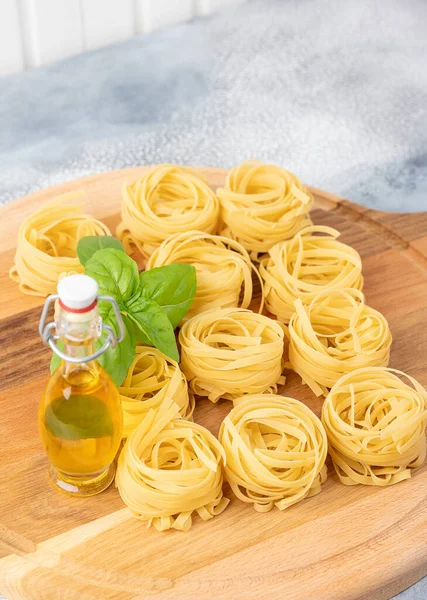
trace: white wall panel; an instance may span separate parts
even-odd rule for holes
[[[130,38],[134,35],[136,29],[134,15],[134,0],[81,0],[84,45],[85,49],[92,49]]]
[[[22,47],[21,42],[21,33],[17,0],[0,0],[0,76],[23,70],[24,65]]]
[[[193,17],[193,0],[136,0],[137,10],[137,33],[147,33],[156,29],[188,20]]]
[[[27,66],[35,67],[79,53],[83,50],[83,41],[82,20],[79,0],[20,0],[21,17],[25,62]]]
[[[0,0],[0,76],[6,74],[19,71],[26,67],[37,67],[81,52],[130,38],[136,33],[145,33],[164,27],[189,20],[196,15],[208,15],[226,6],[247,1],[245,0]]]

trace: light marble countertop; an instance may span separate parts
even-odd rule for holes
[[[415,0],[253,0],[206,19],[200,19],[21,74],[0,79],[0,202],[5,202],[36,189],[95,172],[142,164],[166,162],[230,167],[249,157],[277,163],[295,172],[305,182],[377,208],[402,211],[427,210],[427,1]]]
[[[378,209],[402,211],[427,210],[427,1],[418,0],[254,0],[209,18],[201,19],[79,56],[43,68],[0,79],[0,203],[8,202],[31,191],[96,172],[129,166],[165,162],[230,167],[249,157],[274,162],[294,171],[305,182]],[[426,600],[427,578],[398,596],[399,600]]]

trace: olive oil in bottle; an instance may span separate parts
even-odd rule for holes
[[[115,472],[114,458],[120,446],[122,431],[122,412],[117,388],[110,377],[93,356],[95,352],[94,345],[102,331],[97,306],[97,285],[95,280],[84,275],[73,275],[63,279],[58,285],[59,304],[55,321],[57,336],[62,342],[64,358],[47,383],[40,403],[38,421],[41,440],[50,463],[50,475],[55,485],[65,491],[77,496],[89,496],[101,492],[112,482]],[[48,331],[45,337],[54,351],[59,351]],[[115,332],[108,331],[109,337]]]

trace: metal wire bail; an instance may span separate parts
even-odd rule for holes
[[[113,348],[125,338],[125,330],[119,307],[115,299],[109,296],[101,295],[97,296],[97,301],[104,301],[108,302],[112,305],[118,326],[119,330],[119,336],[117,336],[113,328],[103,322],[100,328],[107,333],[107,337],[101,348],[89,356],[81,357],[72,357],[67,355],[59,349],[56,343],[59,338],[58,334],[53,334],[53,330],[56,329],[56,323],[53,321],[46,324],[47,316],[51,303],[59,299],[59,294],[52,294],[47,297],[42,312],[39,324],[39,332],[44,344],[49,345],[53,352],[63,360],[76,364],[81,364],[96,359],[104,353],[110,346]]]

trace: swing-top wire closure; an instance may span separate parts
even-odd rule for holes
[[[105,323],[101,323],[101,329],[107,332],[107,337],[101,348],[89,356],[79,357],[72,357],[67,355],[59,349],[55,342],[61,337],[51,331],[57,327],[55,321],[49,322],[46,326],[46,320],[51,303],[59,299],[59,294],[52,294],[47,297],[42,312],[39,325],[39,332],[44,344],[49,345],[53,352],[64,361],[76,364],[80,364],[94,360],[103,354],[110,346],[113,348],[124,339],[126,333],[118,304],[115,299],[109,296],[101,295],[97,296],[97,301],[104,301],[108,302],[112,305],[118,326],[119,330],[118,338],[113,328]]]

